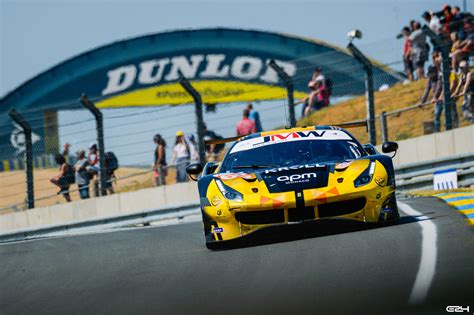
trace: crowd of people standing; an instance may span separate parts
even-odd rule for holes
[[[471,78],[471,70],[468,62],[474,54],[474,16],[467,12],[462,12],[459,7],[446,5],[438,12],[432,12],[426,11],[421,15],[429,29],[443,41],[444,47],[436,45],[434,41],[429,41],[419,21],[411,20],[408,26],[404,27],[398,37],[404,39],[403,58],[407,80],[412,81],[427,78],[425,90],[420,100],[420,105],[426,103],[432,91],[432,96],[430,102],[434,104],[434,131],[440,131],[440,121],[441,115],[445,108],[444,95],[442,80],[442,55],[441,50],[446,48],[450,51],[449,58],[450,69],[449,84],[451,99],[455,102],[462,97],[463,101],[462,110],[464,118],[472,123],[474,119],[474,82]],[[459,117],[456,107],[452,106],[452,118],[453,126],[457,127],[459,123]],[[425,74],[425,63],[431,63],[428,68]]]

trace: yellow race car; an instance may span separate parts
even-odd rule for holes
[[[223,242],[243,237],[255,231],[270,226],[331,218],[347,219],[365,222],[393,222],[399,219],[395,195],[395,182],[393,164],[390,156],[381,154],[371,145],[362,145],[347,131],[338,127],[328,126],[313,126],[257,133],[236,139],[221,163],[208,162],[203,168],[199,163],[188,166],[187,171],[191,178],[199,174],[198,185],[207,248],[215,248]],[[385,142],[382,148],[383,153],[396,152],[398,145],[393,142]]]

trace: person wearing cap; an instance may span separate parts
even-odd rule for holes
[[[469,122],[474,123],[474,81],[472,77],[472,73],[469,69],[468,63],[464,60],[460,62],[459,67],[461,73],[459,78],[459,82],[453,94],[452,98],[456,99],[461,95],[459,94],[464,94],[464,102],[462,106],[462,109],[464,116]]]
[[[155,182],[155,186],[166,185],[167,167],[166,160],[166,150],[165,152],[166,143],[160,134],[156,134],[153,139],[153,140],[156,145],[154,152],[154,158],[153,173]]]
[[[173,156],[172,163],[176,165],[176,182],[179,183],[188,181],[187,173],[186,172],[186,168],[189,164],[190,160],[190,148],[184,136],[184,132],[180,130],[176,132],[176,137],[175,144],[173,150]]]

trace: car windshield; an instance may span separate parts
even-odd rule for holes
[[[257,169],[261,169],[290,166],[295,165],[314,164],[332,162],[342,162],[348,160],[356,159],[366,154],[362,148],[357,142],[350,140],[306,140],[302,141],[288,141],[241,150],[236,150],[232,149],[222,163],[221,172],[237,172],[254,171]]]

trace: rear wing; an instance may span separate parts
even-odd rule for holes
[[[244,135],[242,136],[238,136],[226,138],[219,139],[215,139],[207,140],[205,141],[205,145],[218,144],[226,143],[230,142],[234,142],[248,135]]]
[[[365,127],[367,132],[368,132],[368,125],[367,120],[358,120],[360,121],[355,121],[338,124],[331,125],[331,126],[343,128],[350,128]]]
[[[336,124],[330,125],[333,127],[346,128],[350,128],[365,127],[367,132],[368,131],[368,127],[367,120],[361,120],[359,121],[355,121],[338,124]],[[231,137],[227,138],[206,140],[204,145],[219,144],[238,141],[240,139],[248,135],[244,135],[240,136]]]

